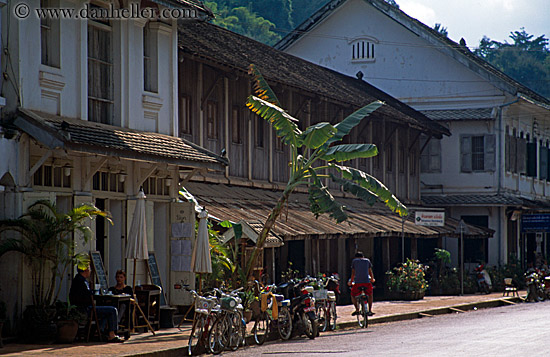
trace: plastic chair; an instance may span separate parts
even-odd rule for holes
[[[510,293],[512,293],[512,296],[516,296],[519,297],[519,293],[517,288],[515,284],[513,283],[513,279],[511,278],[504,278],[504,287],[503,296],[509,296]]]

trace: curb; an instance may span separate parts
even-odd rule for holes
[[[514,305],[525,300],[519,297],[503,297],[497,299],[471,303],[461,304],[431,309],[424,310],[416,312],[398,314],[369,318],[369,325],[382,323],[402,321],[453,313],[461,313],[478,309]],[[169,357],[187,355],[187,345],[181,347],[141,354],[134,354],[134,356]],[[346,329],[359,328],[356,321],[345,321],[337,324],[339,330]],[[272,341],[279,340],[278,334],[273,332],[267,336],[266,341]],[[247,346],[255,346],[254,338],[252,335],[247,335],[246,340]]]
[[[444,307],[431,309],[408,313],[397,314],[378,317],[371,317],[368,321],[369,325],[376,324],[409,320],[426,317],[432,317],[436,315],[440,315],[452,313],[462,313],[468,311],[484,308],[488,308],[513,305],[525,301],[521,298],[517,297],[507,297],[487,301],[463,304]],[[347,321],[338,324],[339,329],[352,328],[359,328],[356,321]]]

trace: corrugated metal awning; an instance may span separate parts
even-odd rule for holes
[[[459,221],[448,217],[445,226],[441,227],[418,226],[414,222],[414,215],[410,214],[402,226],[402,219],[381,204],[370,207],[361,200],[349,198],[337,198],[337,200],[346,206],[350,217],[348,221],[338,224],[327,215],[321,215],[318,219],[310,212],[307,194],[293,193],[273,229],[273,233],[287,240],[299,240],[311,237],[323,239],[349,238],[390,237],[401,237],[403,227],[404,237],[416,238],[460,237],[455,231]],[[210,214],[222,220],[254,222],[264,222],[279,198],[282,192],[263,189],[224,185],[223,184],[189,183],[184,186],[196,198],[199,203],[207,208]],[[494,231],[484,228],[468,225],[470,233],[464,238],[488,238],[492,236]]]

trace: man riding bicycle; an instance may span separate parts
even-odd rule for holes
[[[372,285],[375,281],[372,269],[372,264],[368,258],[365,258],[362,252],[358,251],[355,255],[351,265],[352,271],[351,277],[348,283],[348,285],[352,287],[351,292],[351,298],[355,308],[355,312],[351,313],[353,317],[360,313],[358,303],[356,297],[361,294],[360,287],[365,287],[365,292],[368,296],[368,316],[372,316],[374,313],[372,312],[373,294],[373,289]]]

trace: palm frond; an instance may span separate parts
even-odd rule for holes
[[[359,124],[365,117],[369,115],[383,105],[385,104],[380,101],[375,101],[359,109],[347,117],[342,121],[336,124],[335,126],[338,131],[335,136],[328,140],[327,144],[329,145],[334,142],[341,141],[343,137],[349,134],[353,128]]]
[[[256,96],[266,101],[279,107],[281,107],[281,105],[275,94],[264,78],[254,64],[250,64],[249,69],[249,73],[252,77],[254,82],[253,87]]]
[[[397,213],[402,217],[407,216],[408,212],[407,208],[398,200],[384,184],[374,177],[360,170],[350,167],[333,164],[329,165],[335,168],[342,173],[344,179],[350,180],[373,193],[377,198],[393,211]]]

